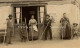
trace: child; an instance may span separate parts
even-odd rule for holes
[[[73,34],[73,38],[76,37],[78,38],[78,24],[77,23],[73,23],[73,27],[72,30]]]
[[[22,26],[20,28],[20,37],[22,42],[26,42],[27,36],[27,32],[29,32],[25,29],[27,29],[26,26],[28,25],[22,24]]]

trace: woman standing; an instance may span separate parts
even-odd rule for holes
[[[30,37],[32,41],[34,38],[35,36],[35,38],[38,37],[38,32],[37,34],[38,30],[37,27],[37,22],[34,18],[34,15],[32,15],[31,19],[29,21],[29,39]]]
[[[62,39],[70,39],[71,37],[71,30],[69,18],[66,17],[66,13],[64,13],[63,15],[63,19],[62,17],[60,21],[62,27],[61,31],[62,31],[61,35]]]

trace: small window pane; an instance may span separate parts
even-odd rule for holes
[[[40,17],[41,23],[43,22],[44,14],[45,13],[40,13]]]
[[[16,13],[15,14],[16,18],[15,16],[16,20],[15,18],[15,23],[18,24],[21,22],[20,12],[20,8],[16,8]]]
[[[16,13],[19,12],[20,12],[20,8],[16,8]]]
[[[44,12],[44,7],[40,7],[40,12]]]

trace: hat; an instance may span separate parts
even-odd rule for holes
[[[50,17],[51,16],[47,14],[46,16]]]
[[[65,14],[67,13],[62,13]]]
[[[12,17],[11,13],[8,17]]]
[[[77,23],[73,23],[73,25],[79,25]]]

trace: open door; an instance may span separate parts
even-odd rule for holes
[[[38,25],[38,37],[40,38],[42,33],[43,33],[44,28],[43,27],[45,17],[46,11],[46,10],[45,6],[28,6],[24,7],[14,7],[14,32],[15,36],[14,34],[15,38],[15,39],[20,40],[19,33],[17,32],[20,32],[16,30],[18,30],[18,25],[22,24],[22,22],[25,22],[25,18],[27,19],[26,22],[28,26],[29,19],[31,18],[31,16],[30,12],[35,11],[36,15],[35,13],[35,19],[36,19],[38,23],[37,27]],[[30,10],[30,8],[31,8],[31,9]]]
[[[42,35],[44,31],[44,23],[46,12],[46,7],[45,6],[42,6],[38,7],[38,13],[39,11],[38,18],[38,27],[39,35],[39,39],[43,38],[45,36]]]

